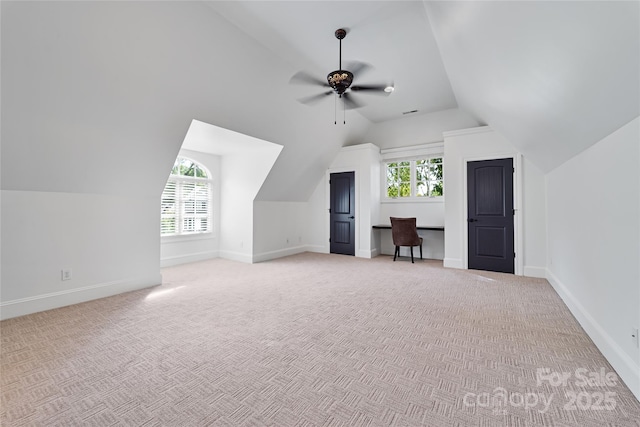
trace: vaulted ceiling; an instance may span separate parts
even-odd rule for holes
[[[210,6],[280,58],[323,79],[327,73],[337,68],[338,43],[334,36],[334,29],[344,28],[349,31],[343,42],[343,58],[366,62],[374,67],[355,83],[393,82],[396,90],[389,98],[359,95],[365,106],[357,111],[373,123],[397,119],[407,112],[417,110],[417,115],[459,107],[481,123],[489,125],[500,132],[544,171],[549,171],[628,122],[640,114],[640,18],[638,2],[595,2],[421,1],[283,2],[257,1],[253,2],[209,2]],[[319,93],[322,88],[306,87],[295,95]],[[332,99],[325,103],[333,107]]]
[[[639,2],[513,2],[349,1],[55,2],[2,2],[2,188],[12,190],[112,193],[160,192],[191,120],[195,119],[284,146],[257,197],[262,200],[306,200],[341,147],[366,142],[412,145],[441,137],[441,131],[484,124],[492,126],[545,172],[554,168],[639,115],[640,95]],[[349,30],[342,47],[345,64],[354,59],[372,66],[356,78],[358,84],[393,82],[396,90],[389,97],[357,94],[365,107],[345,113],[346,124],[333,125],[343,114],[332,96],[312,106],[299,104],[295,99],[323,91],[318,87],[288,84],[291,76],[302,69],[321,79],[338,65],[337,27]],[[24,174],[24,165],[30,165],[37,174]]]

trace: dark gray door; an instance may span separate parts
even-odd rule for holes
[[[467,162],[468,219],[468,268],[509,273],[514,273],[514,223],[513,200],[513,158],[482,161]]]
[[[355,187],[354,172],[344,172],[330,174],[330,252],[338,254],[355,255]]]

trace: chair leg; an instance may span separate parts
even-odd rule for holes
[[[397,246],[395,246],[394,257],[393,261],[397,260],[396,259],[397,254],[398,256],[399,251],[399,247]]]
[[[413,246],[410,247],[411,259],[412,263],[414,263],[413,248]]]
[[[422,243],[420,246],[420,257],[421,261],[423,259],[422,248]]]

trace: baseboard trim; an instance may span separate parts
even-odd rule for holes
[[[325,253],[325,254],[329,253],[328,247],[327,246],[317,245],[307,245],[307,250],[308,252],[321,253]]]
[[[201,261],[209,259],[217,258],[219,256],[218,251],[205,251],[207,252],[202,252],[185,255],[170,257],[166,257],[161,259],[161,264],[160,264],[162,268],[167,267],[183,264]]]
[[[449,268],[464,269],[463,264],[461,259],[444,258],[443,262],[443,266]]]
[[[547,279],[576,319],[594,343],[611,365],[616,371],[619,377],[628,387],[640,402],[640,366],[629,356],[623,351],[620,347],[598,323],[553,272],[547,269]]]
[[[376,256],[377,252],[376,248],[372,250],[359,250],[358,252],[358,256],[359,258],[363,258],[370,259]]]
[[[299,246],[281,249],[273,251],[263,252],[258,254],[254,254],[252,259],[254,263],[262,262],[287,256],[289,256],[308,251],[308,249],[306,245]]]
[[[528,266],[524,266],[523,273],[523,275],[527,277],[542,278],[547,278],[547,269],[544,267]]]
[[[141,278],[132,278],[109,282],[78,288],[45,294],[3,302],[0,303],[0,320],[7,319],[53,309],[111,296],[126,292],[138,290],[160,285],[163,277],[159,274],[157,275]]]
[[[219,257],[224,259],[246,263],[250,264],[253,262],[252,255],[238,252],[228,251],[219,251],[218,253]]]

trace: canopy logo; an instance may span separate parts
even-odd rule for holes
[[[563,409],[568,411],[577,410],[615,410],[617,393],[611,391],[591,390],[584,390],[585,388],[608,387],[615,387],[618,383],[618,378],[615,373],[606,371],[604,367],[597,371],[590,371],[584,368],[579,368],[572,372],[565,372],[553,371],[548,368],[538,368],[536,372],[536,386],[541,387],[547,385],[553,387],[564,387],[563,393],[525,392],[527,393],[511,392],[502,387],[495,388],[492,392],[466,393],[463,398],[463,404],[468,407],[476,407],[491,408],[495,414],[507,414],[507,407],[521,407],[528,411],[534,409],[541,413],[546,413],[554,399],[559,399],[558,404],[563,404],[560,400],[564,395],[564,402]]]

